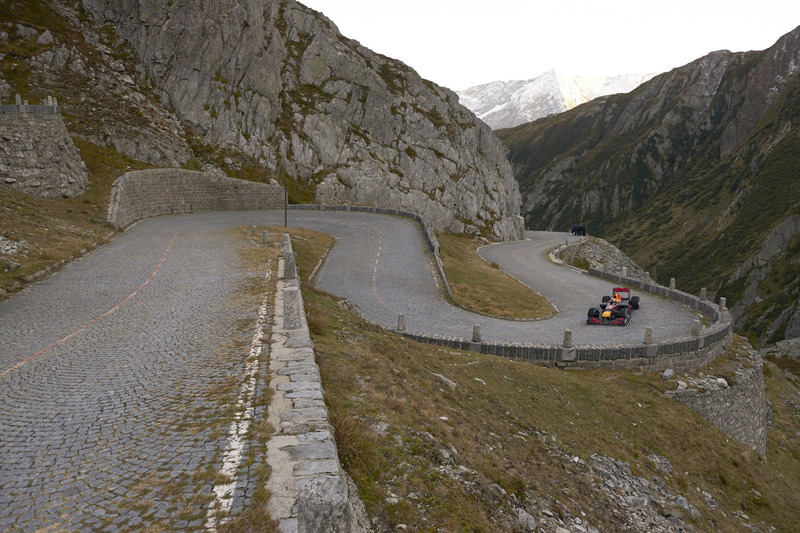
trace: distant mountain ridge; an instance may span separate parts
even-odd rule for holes
[[[697,294],[704,286],[712,296],[725,296],[737,328],[756,342],[767,343],[800,336],[800,168],[800,26],[766,50],[736,53],[720,50],[656,77],[629,93],[601,97],[572,110],[517,127],[496,132],[506,146],[523,196],[523,212],[529,229],[567,230],[573,223],[586,223],[590,233],[609,239],[664,285],[676,277],[680,289]]]
[[[618,93],[627,93],[655,76],[655,74],[628,74],[609,77],[588,77],[569,75],[555,70],[551,70],[529,80],[497,81],[472,87],[462,91],[457,91],[461,104],[468,108],[493,129],[509,128],[547,116],[566,111],[598,97]]]

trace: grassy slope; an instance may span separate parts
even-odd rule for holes
[[[734,510],[746,512],[755,523],[763,522],[785,532],[800,520],[800,438],[793,434],[791,395],[798,393],[779,370],[769,366],[768,385],[775,412],[766,461],[731,440],[683,406],[662,396],[666,385],[657,375],[602,371],[559,371],[496,357],[467,353],[413,342],[361,320],[331,297],[306,287],[304,291],[325,389],[343,464],[357,482],[362,497],[383,531],[402,523],[421,531],[501,531],[499,514],[513,514],[511,497],[491,487],[495,484],[516,498],[514,507],[535,501],[556,508],[563,504],[573,516],[583,516],[600,530],[613,530],[618,525],[612,506],[591,475],[568,459],[574,454],[589,462],[591,453],[605,454],[630,463],[637,476],[663,478],[673,493],[685,495],[703,514],[694,524],[701,531],[737,531],[741,524],[731,516]],[[667,457],[679,474],[665,477],[647,456],[653,453]],[[713,510],[700,498],[697,488],[708,491],[722,506]],[[440,374],[457,383],[456,389],[448,388],[435,374]]]
[[[490,264],[480,257],[477,250],[481,243],[468,236],[445,234],[439,236],[441,256],[450,287],[457,304],[473,311],[486,315],[511,318],[538,319],[553,315],[554,307],[542,296],[497,268],[497,265]]]

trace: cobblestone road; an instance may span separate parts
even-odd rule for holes
[[[138,530],[148,526],[203,529],[230,417],[225,402],[237,394],[259,305],[258,299],[240,296],[249,274],[240,270],[235,241],[224,218],[200,217],[164,217],[143,221],[107,245],[0,305],[0,531],[32,531],[49,528],[60,531]],[[246,491],[237,493],[239,507],[245,502]]]
[[[241,385],[260,298],[244,291],[253,274],[242,269],[232,228],[257,224],[281,225],[283,212],[214,213],[155,218],[138,223],[108,245],[71,264],[48,279],[0,303],[0,531],[71,530],[132,531],[151,526],[202,531],[231,416],[229,406]],[[642,339],[636,328],[584,328],[585,310],[609,289],[606,283],[570,271],[567,289],[549,278],[560,274],[543,258],[550,237],[532,235],[533,240],[487,248],[503,266],[553,298],[561,311],[552,322],[518,323],[486,319],[446,305],[440,297],[417,225],[405,219],[356,213],[289,212],[290,224],[332,233],[338,240],[318,278],[317,286],[353,301],[370,320],[394,328],[399,313],[406,314],[410,330],[469,337],[474,323],[482,323],[485,339],[559,343],[564,326],[579,330],[574,341],[596,343],[610,331]],[[685,334],[693,316],[676,304],[646,297],[634,323],[653,325],[658,335]],[[234,497],[234,512],[249,502],[246,475]]]

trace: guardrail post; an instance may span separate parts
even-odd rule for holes
[[[725,310],[726,306],[726,298],[724,297],[720,297],[719,302],[719,309],[718,307],[719,312],[723,312]]]
[[[627,277],[627,268],[628,267],[624,266],[622,268],[622,275],[623,277]]]
[[[707,290],[705,287],[700,289],[700,300],[702,301],[706,301],[707,297]]]
[[[398,331],[402,332],[406,330],[406,317],[404,314],[400,314],[398,318],[398,324],[397,331]]]
[[[284,253],[284,279],[294,279],[297,275],[296,262],[295,253],[290,251]]]
[[[676,288],[676,282],[675,278],[670,278],[670,282],[669,289],[671,290],[675,290]]]
[[[473,333],[471,342],[469,344],[469,351],[479,353],[481,350],[481,342],[480,325],[473,325]]]
[[[572,332],[569,328],[564,330],[562,345],[561,356],[561,362],[571,362],[576,360],[576,349],[572,345]]]
[[[267,243],[268,241],[268,234],[269,236],[268,230],[263,230],[262,233],[262,243]]]
[[[251,236],[255,236],[257,231],[257,226],[253,225],[251,229]]]

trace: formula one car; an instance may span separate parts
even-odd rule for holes
[[[640,303],[638,296],[630,297],[630,289],[626,287],[613,287],[613,296],[603,296],[600,308],[594,307],[589,309],[588,313],[587,324],[612,325],[627,325],[631,318],[632,310],[639,309]]]

